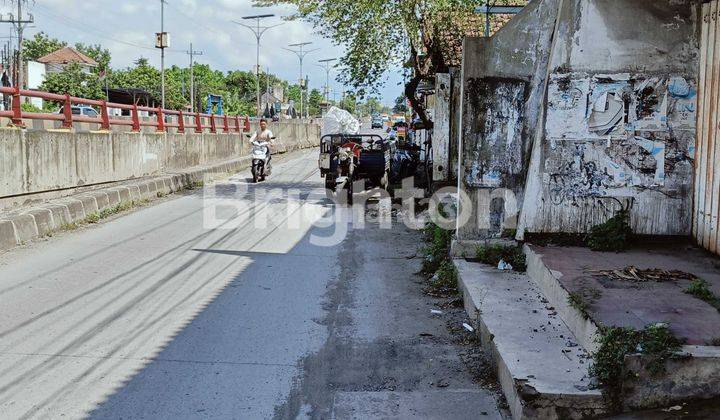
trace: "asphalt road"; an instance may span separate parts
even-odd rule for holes
[[[461,356],[466,351],[445,326],[458,320],[429,314],[437,303],[423,294],[416,251],[422,235],[395,222],[389,231],[369,222],[364,229],[352,227],[342,236],[344,223],[324,223],[326,216],[340,211],[325,199],[316,165],[316,149],[278,159],[274,173],[265,184],[248,184],[249,173],[236,174],[229,180],[137,210],[93,226],[73,231],[0,255],[0,418],[9,418],[339,418],[479,418],[496,418],[498,414],[493,394],[479,386]]]

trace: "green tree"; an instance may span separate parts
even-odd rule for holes
[[[406,103],[407,98],[403,95],[400,96],[395,99],[395,104],[392,110],[394,113],[403,114],[407,112],[408,111],[408,107]]]
[[[321,105],[324,101],[324,98],[321,92],[317,89],[312,89],[308,97],[308,107],[310,115],[312,116],[321,115]]]
[[[61,94],[68,94],[72,96],[93,99],[100,99],[104,97],[102,84],[96,74],[90,73],[86,73],[80,65],[76,63],[71,63],[64,68],[61,72],[46,74],[45,79],[39,89],[52,93]]]
[[[109,50],[103,47],[99,44],[92,45],[88,45],[81,43],[75,43],[75,49],[80,52],[86,55],[94,60],[99,64],[97,70],[108,70],[111,59],[111,54]]]
[[[353,93],[347,92],[346,93],[340,102],[339,107],[353,114],[355,114],[357,110],[357,97]]]
[[[378,99],[374,97],[369,97],[364,103],[360,105],[360,112],[364,115],[371,115],[381,113],[384,108],[385,108]]]
[[[51,53],[64,47],[67,45],[64,41],[49,37],[45,32],[40,32],[35,34],[33,38],[25,40],[23,44],[23,52],[26,59],[32,61]]]
[[[444,40],[449,37],[461,39],[465,35],[455,28],[465,28],[457,22],[477,19],[473,10],[486,0],[415,0],[377,1],[338,0],[330,1],[304,0],[254,0],[257,6],[288,4],[296,6],[298,12],[296,16],[311,22],[319,33],[346,47],[345,53],[340,62],[341,71],[340,78],[344,84],[350,86],[362,97],[367,89],[374,93],[383,82],[383,75],[388,69],[408,67],[413,71],[405,89],[406,95],[422,120],[430,126],[424,107],[416,94],[417,88],[421,81],[439,72],[447,72],[450,58],[458,55],[459,51],[447,45],[457,45],[457,42],[449,43]],[[495,4],[506,4],[512,0],[498,0]],[[472,31],[477,31],[476,25],[469,25]]]

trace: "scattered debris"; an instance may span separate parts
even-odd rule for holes
[[[433,309],[432,308],[430,312],[435,315],[439,315],[443,314],[443,312],[439,310]]]
[[[474,332],[474,328],[468,324],[466,323],[464,323],[462,324],[465,329],[470,332]]]
[[[661,282],[683,280],[697,280],[696,276],[692,274],[677,270],[649,269],[640,269],[634,266],[629,266],[619,270],[590,270],[594,275],[599,276],[608,277],[614,280],[620,280],[638,282]]]
[[[677,405],[664,409],[662,409],[662,411],[667,412],[678,411],[682,410],[682,406]]]
[[[449,386],[449,382],[447,379],[443,378],[444,379],[440,379],[436,384],[436,386],[440,388],[444,388]]]
[[[513,270],[513,266],[502,259],[501,259],[498,264],[497,268],[499,269],[497,270]]]

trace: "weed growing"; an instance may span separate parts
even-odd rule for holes
[[[719,311],[720,311],[720,299],[712,291],[708,282],[702,279],[695,279],[690,285],[684,292],[704,301],[711,305]]]
[[[527,269],[526,258],[521,246],[490,245],[488,246],[478,246],[476,249],[476,258],[482,262],[496,267],[501,260],[503,260],[507,263],[511,264],[515,271],[523,272]]]
[[[632,235],[632,230],[629,223],[630,219],[628,210],[623,209],[619,211],[610,219],[606,222],[592,227],[590,232],[586,237],[586,242],[589,248],[595,251],[603,251],[620,252],[626,250],[630,239]]]
[[[672,335],[667,324],[663,323],[646,326],[643,330],[621,327],[613,327],[605,329],[599,340],[600,347],[593,356],[594,362],[589,369],[589,374],[597,379],[612,403],[618,406],[621,401],[622,382],[632,373],[625,370],[625,356],[633,354],[641,354],[645,356],[647,361],[646,370],[652,375],[662,375],[665,371],[665,362],[677,356],[684,341]]]

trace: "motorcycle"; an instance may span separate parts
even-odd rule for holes
[[[251,143],[251,170],[254,183],[265,180],[267,176],[271,175],[272,170],[272,166],[270,162],[270,143],[262,140],[256,140]],[[275,140],[275,137],[270,138]]]

